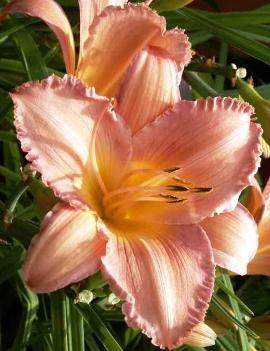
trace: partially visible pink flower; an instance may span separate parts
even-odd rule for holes
[[[253,184],[250,188],[247,200],[245,204],[246,206],[254,217],[258,225],[259,241],[259,246],[256,254],[253,260],[249,263],[248,268],[248,273],[253,275],[258,274],[270,276],[270,178],[268,181],[262,193],[260,187],[254,178]]]
[[[85,278],[100,269],[113,291],[124,301],[123,309],[128,325],[142,329],[160,347],[174,348],[184,342],[194,327],[203,320],[212,293],[215,263],[242,275],[246,273],[246,266],[255,254],[257,247],[256,223],[241,205],[237,205],[239,194],[251,181],[259,165],[261,128],[249,119],[254,110],[249,105],[230,98],[218,98],[195,101],[180,101],[178,85],[179,76],[190,57],[190,46],[185,35],[179,30],[165,31],[165,20],[144,5],[122,4],[122,7],[107,7],[94,19],[89,28],[89,38],[85,33],[86,24],[81,22],[83,47],[76,73],[80,80],[69,74],[62,79],[52,76],[40,82],[30,82],[16,89],[12,95],[15,108],[15,122],[18,138],[34,170],[40,172],[43,180],[62,201],[44,218],[40,232],[32,241],[23,270],[24,279],[35,292],[49,292]],[[81,2],[81,7],[95,6],[103,2]],[[85,86],[94,86],[99,94],[114,97],[113,106],[108,98],[96,94],[95,90]],[[15,0],[12,4],[25,6],[34,2]],[[68,35],[61,44],[70,49]],[[37,0],[35,4],[37,10],[45,1]],[[45,16],[52,16],[49,10]]]

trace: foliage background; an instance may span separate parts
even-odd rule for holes
[[[1,214],[0,235],[0,350],[19,351],[27,350],[40,351],[81,351],[85,350],[98,351],[140,351],[157,349],[140,332],[127,327],[121,313],[121,302],[114,296],[98,274],[80,284],[49,295],[36,295],[27,289],[20,277],[19,270],[24,259],[25,251],[32,237],[38,230],[40,219],[38,204],[41,200],[46,207],[46,196],[51,194],[24,169],[23,173],[27,180],[22,179],[21,169],[25,164],[24,157],[20,150],[15,134],[12,119],[12,107],[8,92],[25,81],[41,79],[52,73],[63,75],[64,67],[59,45],[53,33],[39,20],[19,15],[9,17],[0,27],[0,208]],[[256,88],[265,98],[270,99],[270,4],[246,11],[247,1],[237,1],[244,5],[239,12],[222,12],[223,5],[227,6],[237,2],[207,0],[199,2],[196,0],[191,7],[164,13],[169,27],[177,26],[186,29],[195,50],[195,55],[192,62],[185,71],[184,78],[193,91],[183,88],[184,95],[196,98],[210,96],[238,96],[238,91],[233,85],[233,72],[230,64],[235,63],[240,67],[247,67],[248,76],[252,75]],[[244,351],[255,350],[270,350],[270,327],[260,338],[249,327],[248,321],[255,316],[270,315],[270,279],[266,277],[230,277],[225,271],[217,271],[215,290],[207,318],[221,323],[225,334],[218,337],[215,346],[206,348],[210,350]],[[58,0],[70,19],[78,42],[79,28],[78,8],[75,0]],[[269,174],[269,161],[265,160],[259,176],[263,185]],[[202,351],[206,349],[184,345],[179,350]],[[220,65],[218,71],[213,63],[213,55]],[[194,9],[202,4],[207,10]],[[265,145],[264,156],[270,153]],[[5,4],[5,0],[0,0],[0,7]],[[251,6],[256,7],[255,0]]]

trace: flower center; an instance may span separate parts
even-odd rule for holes
[[[145,180],[140,182],[140,184],[125,186],[106,193],[103,198],[103,204],[106,217],[113,218],[126,217],[129,208],[137,203],[144,202],[156,202],[177,203],[181,204],[188,200],[187,199],[184,194],[191,193],[209,193],[213,188],[205,187],[194,187],[192,183],[181,179],[174,173],[180,170],[179,166],[164,170],[150,169],[138,169],[127,173],[124,180],[123,184],[135,176],[147,175],[149,177]]]

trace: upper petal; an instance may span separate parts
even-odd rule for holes
[[[183,30],[176,28],[166,32],[163,37],[157,36],[151,41],[151,45],[165,49],[176,63],[180,72],[185,68],[183,67],[189,63],[192,56],[191,49],[191,44]]]
[[[22,273],[25,280],[29,287],[33,290],[41,293],[50,292],[61,288],[67,285],[81,280],[96,272],[100,266],[100,258],[105,252],[106,241],[104,237],[97,233],[97,227],[96,218],[91,211],[84,211],[75,209],[65,204],[58,204],[45,217],[42,223],[39,234],[33,238],[24,264]]]
[[[104,174],[112,172],[112,179],[115,179],[115,167],[121,167],[117,174],[121,176],[125,162],[129,160],[130,154],[129,141],[125,142],[128,135],[124,126],[122,128],[122,120],[109,109],[109,101],[105,98],[95,95],[94,91],[86,88],[81,82],[70,76],[66,76],[63,80],[53,76],[40,82],[28,83],[17,89],[12,95],[15,106],[15,121],[18,137],[21,143],[23,151],[27,152],[27,159],[32,162],[33,168],[41,173],[43,181],[53,189],[56,195],[74,205],[80,205],[86,203],[98,207],[99,185],[93,163],[97,155],[98,162],[110,157],[110,163],[106,163],[106,169],[98,170]],[[92,133],[97,121],[101,121],[95,136],[97,153],[93,153]]]
[[[249,105],[230,98],[210,98],[206,100],[190,101],[180,101],[171,109],[167,111],[153,122],[146,126],[134,136],[134,168],[152,168],[162,170],[176,167],[180,169],[174,174],[194,187],[205,187],[213,190],[208,192],[188,192],[175,194],[188,200],[177,204],[151,204],[151,212],[147,212],[148,220],[184,223],[197,222],[210,215],[232,209],[236,206],[240,192],[249,184],[258,167],[261,150],[259,140],[261,129],[257,124],[250,121],[250,116],[253,111]],[[141,215],[147,211],[141,207]]]
[[[205,231],[209,238],[213,249],[215,263],[220,266],[241,275],[247,274],[247,265],[255,255],[258,245],[258,237],[256,224],[249,212],[241,205],[239,204],[233,211],[214,216],[215,217],[209,217],[202,221],[200,224]]]
[[[159,32],[163,30],[165,25],[164,20],[145,6],[129,4],[123,8],[119,7],[108,7],[102,12],[100,16],[96,17],[89,29],[89,37],[84,46],[84,55],[81,60],[77,72],[77,76],[89,86],[94,86],[101,95],[114,96],[119,80],[136,54]]]
[[[100,14],[104,8],[111,5],[114,6],[122,6],[128,1],[126,0],[79,0],[80,14],[80,56],[81,58],[84,54],[83,55],[84,48],[84,44],[88,38],[89,36],[89,28],[94,18]]]
[[[176,64],[165,51],[157,48],[147,47],[139,53],[128,70],[121,86],[118,98],[117,110],[125,118],[134,134],[136,132],[149,122],[153,120],[166,109],[175,103],[180,100],[179,85],[179,79]]]
[[[50,27],[57,37],[61,46],[63,54],[67,72],[73,75],[75,68],[75,51],[74,40],[71,27],[69,22],[65,14],[60,6],[53,0],[12,0],[0,13],[0,21],[6,14],[14,12],[18,12],[30,15],[31,16],[39,17],[42,20]]]
[[[167,347],[171,349],[182,344],[194,326],[203,320],[212,292],[214,269],[211,247],[203,230],[197,226],[158,226],[154,228],[145,227],[142,225],[137,233],[127,236],[110,236],[105,257],[102,257],[102,266],[101,270],[110,284],[112,290],[122,299],[126,300],[123,306],[123,313],[125,314],[127,323],[132,327],[139,328],[152,339],[152,343],[163,348]],[[123,231],[123,235],[127,234]]]

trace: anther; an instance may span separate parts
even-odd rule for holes
[[[172,173],[176,171],[181,169],[181,167],[179,167],[175,166],[177,167],[171,167],[163,170],[168,173]]]

